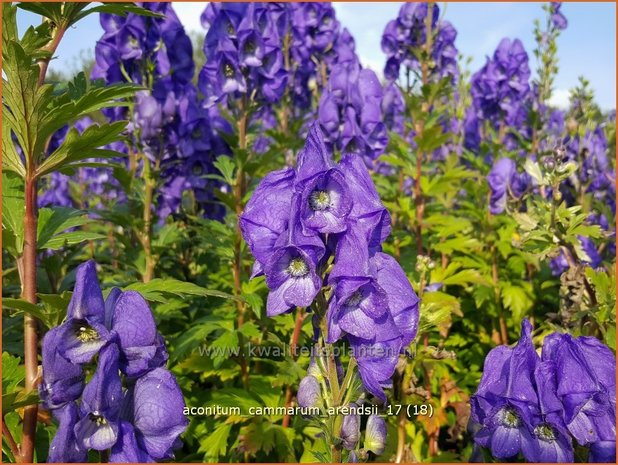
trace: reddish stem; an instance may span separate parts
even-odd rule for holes
[[[302,326],[304,319],[304,309],[298,306],[297,310],[294,328],[290,343],[290,353],[294,360],[296,358],[296,349],[301,332]],[[285,403],[286,411],[287,413],[287,408],[291,406],[293,394],[292,386],[288,386],[286,390],[286,396]],[[283,419],[282,424],[282,428],[288,428],[290,421],[290,416],[286,413]]]
[[[22,299],[36,305],[36,263],[37,215],[36,210],[37,188],[36,180],[30,177],[26,179],[25,188],[24,240],[24,246],[22,258],[23,275],[22,290]],[[37,319],[27,314],[24,318],[24,352],[25,374],[25,387],[27,393],[36,389],[38,370],[38,346]],[[27,463],[32,462],[34,450],[38,403],[24,407],[23,431],[21,449],[22,453],[21,460]]]

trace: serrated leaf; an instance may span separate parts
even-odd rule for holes
[[[201,441],[199,452],[205,453],[207,458],[217,460],[221,455],[225,455],[227,452],[227,442],[232,426],[232,425],[225,423],[221,423],[208,437]]]

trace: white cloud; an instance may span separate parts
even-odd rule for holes
[[[569,99],[570,93],[568,89],[557,89],[553,91],[552,96],[549,101],[549,104],[556,107],[560,109],[567,109],[569,105]]]

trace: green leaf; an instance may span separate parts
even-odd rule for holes
[[[87,10],[82,11],[73,18],[72,24],[93,13],[106,13],[124,16],[128,14],[134,14],[142,16],[157,18],[165,18],[165,15],[146,9],[132,3],[124,2],[113,3],[105,3],[102,5],[96,6]]]
[[[87,231],[75,231],[73,232],[69,232],[56,235],[45,244],[45,248],[53,250],[57,250],[64,247],[81,243],[87,241],[92,241],[102,239],[107,237],[103,234]]]
[[[34,317],[41,321],[48,329],[58,325],[64,318],[68,302],[61,308],[51,307],[45,302],[41,305],[33,304],[22,299],[8,298],[2,298],[2,307],[11,310],[16,314],[24,313]]]
[[[93,125],[89,127],[81,134],[74,128],[69,131],[62,145],[51,154],[36,170],[36,176],[39,177],[69,166],[73,163],[90,158],[97,158],[121,156],[121,154],[110,150],[98,149],[98,147],[104,146],[119,139],[121,132],[125,129],[126,121],[120,121],[109,124],[97,125]]]
[[[93,221],[86,216],[84,211],[61,207],[55,207],[53,208],[43,208],[39,209],[37,241],[37,246],[39,250],[49,248],[53,249],[58,247],[49,246],[49,244],[56,245],[63,242],[67,239],[66,237],[57,239],[61,233],[69,229],[88,224]],[[70,236],[69,240],[75,240],[75,236]]]
[[[185,297],[189,295],[218,297],[226,299],[242,300],[227,293],[215,290],[206,289],[196,284],[169,278],[164,279],[156,278],[147,283],[137,282],[124,288],[124,290],[134,290],[140,293],[145,299],[160,302],[166,302],[172,296]]]
[[[529,158],[525,161],[524,167],[525,171],[535,180],[537,184],[541,186],[543,185],[547,185],[547,181],[541,171],[539,164],[535,161]]]
[[[20,255],[23,249],[24,237],[23,219],[25,211],[24,190],[24,181],[12,173],[6,173],[2,172],[2,214],[3,237],[5,232],[9,235],[13,246],[11,251],[15,256]]]
[[[45,117],[41,130],[41,138],[47,138],[59,129],[83,116],[103,108],[126,105],[125,99],[132,97],[141,87],[134,84],[124,84],[104,85],[90,84],[86,79],[84,74],[80,73],[75,77],[74,81],[68,84],[68,90],[54,99],[54,106]],[[107,144],[102,143],[94,146],[99,147]]]
[[[43,123],[44,114],[51,100],[52,87],[48,85],[38,86],[39,68],[31,56],[26,53],[20,44],[14,41],[3,43],[3,70],[6,77],[3,81],[3,121],[15,135],[24,155],[26,162],[26,170],[42,156],[44,145],[46,141],[39,137]]]
[[[12,139],[12,135],[11,128],[7,123],[2,126],[2,146],[3,154],[2,158],[3,170],[11,171],[19,175],[23,179],[25,179],[26,173],[22,160],[18,153],[14,142]],[[4,107],[2,111],[6,111]]]
[[[235,180],[234,178],[235,164],[232,158],[228,156],[219,156],[214,163],[214,165],[222,174],[225,181],[228,185],[234,185]]]
[[[215,461],[222,455],[225,455],[227,451],[227,443],[230,433],[232,425],[225,423],[221,423],[207,438],[201,441],[199,452],[205,453],[206,457]]]
[[[513,312],[513,319],[516,321],[520,321],[527,313],[531,309],[534,302],[530,297],[529,292],[522,287],[508,283],[501,283],[501,294],[503,303],[505,307]]]

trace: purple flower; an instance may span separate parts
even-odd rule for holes
[[[123,419],[133,425],[133,439],[130,428],[125,426],[122,433],[128,435],[118,453],[128,457],[133,456],[138,457],[144,454],[154,460],[173,459],[172,449],[176,446],[179,437],[187,427],[188,421],[183,413],[185,405],[182,393],[173,375],[164,368],[157,368],[140,377],[136,382],[130,399],[126,402],[128,406],[123,409]]]
[[[531,423],[533,414],[538,413],[538,397],[534,385],[534,373],[539,360],[531,341],[531,326],[528,320],[523,320],[521,337],[514,349],[504,346],[500,346],[490,351],[485,360],[483,375],[477,391],[471,398],[471,420],[480,427],[474,438],[476,443],[489,448],[494,457],[504,459],[514,457],[532,443]]]
[[[417,71],[420,67],[418,56],[415,51],[425,45],[427,38],[427,30],[426,19],[430,11],[429,4],[422,2],[413,2],[402,5],[397,19],[390,21],[386,26],[382,38],[381,45],[382,49],[387,56],[387,61],[384,72],[385,77],[390,81],[394,81],[399,78],[401,65],[410,70]],[[439,21],[440,12],[437,4],[431,4],[431,29],[434,37],[432,51],[433,65],[430,70],[430,79],[436,81],[445,77],[449,76],[453,79],[458,76],[457,59],[457,50],[454,43],[457,33],[451,24],[445,21]]]
[[[267,315],[274,316],[286,312],[297,306],[302,307],[310,306],[321,287],[322,282],[318,274],[317,266],[324,253],[324,243],[316,236],[304,236],[300,230],[299,217],[299,203],[300,199],[297,195],[292,201],[292,208],[294,212],[287,231],[280,236],[276,243],[272,254],[267,260],[264,266],[266,282],[270,290],[267,301]]]
[[[118,437],[118,425],[122,395],[122,388],[118,363],[119,351],[115,344],[110,344],[103,349],[100,354],[97,369],[93,377],[85,387],[80,406],[81,418],[75,427],[75,435],[82,448],[102,451],[110,448],[115,444]]]
[[[555,28],[559,30],[564,30],[568,27],[568,22],[566,18],[561,11],[562,6],[562,2],[552,2],[550,5],[551,20]]]
[[[92,358],[106,343],[111,338],[108,329],[105,325],[105,305],[96,272],[96,263],[91,260],[77,267],[75,288],[67,310],[67,319],[58,329],[56,337],[58,341],[58,350],[60,354],[74,364],[81,364],[89,362]]]
[[[342,170],[345,174],[353,201],[352,211],[350,213],[350,218],[356,220],[357,223],[367,235],[370,248],[375,250],[383,243],[390,233],[391,229],[391,217],[381,201],[370,175],[363,161],[359,156],[350,154],[343,157],[340,165]]]
[[[492,128],[498,132],[503,125],[509,126],[516,130],[524,131],[526,125],[527,111],[525,107],[525,103],[530,91],[529,81],[530,73],[528,62],[528,56],[520,40],[516,39],[512,41],[505,38],[499,44],[492,58],[487,58],[486,64],[472,76],[471,81],[472,109],[480,120],[489,121]]]
[[[54,410],[54,416],[59,421],[59,425],[56,434],[51,442],[47,460],[50,463],[54,463],[87,462],[87,450],[83,448],[76,438],[74,430],[76,424],[79,418],[78,408],[74,402],[70,402],[57,410]]]
[[[514,161],[507,158],[500,158],[494,165],[487,178],[491,190],[490,205],[490,213],[495,214],[502,213],[506,207],[508,198],[511,197],[517,199],[521,197],[530,183],[530,176],[526,173],[519,174]]]
[[[59,354],[58,350],[59,340],[61,336],[60,328],[56,327],[48,331],[43,340],[43,349],[42,362],[43,380],[39,387],[39,393],[41,400],[48,409],[53,409],[61,407],[68,403],[76,400],[81,396],[84,386],[85,377],[81,366],[71,363]]]
[[[106,302],[106,318],[110,319],[107,323],[112,330],[121,349],[120,362],[120,368],[128,377],[138,377],[151,370],[165,364],[167,354],[162,337],[158,332],[152,313],[147,303],[141,295],[134,291],[121,292],[118,288],[113,288]]]
[[[360,438],[360,416],[355,414],[344,415],[341,427],[340,436],[343,447],[348,450],[354,450]],[[357,404],[350,404],[349,408],[356,408]]]
[[[307,408],[316,406],[320,402],[321,396],[321,389],[318,381],[313,375],[307,375],[300,382],[297,394],[297,399],[299,407]]]
[[[543,360],[552,361],[555,365],[557,395],[564,408],[564,421],[569,431],[581,446],[602,441],[615,441],[615,407],[616,403],[615,384],[616,360],[610,349],[591,336],[575,338],[567,334],[554,333],[545,339],[542,356]]]
[[[295,177],[294,169],[284,169],[270,173],[262,180],[247,204],[239,220],[240,228],[244,238],[247,243],[261,270],[271,255],[278,237],[287,229],[288,225],[293,192],[293,185]]]
[[[385,445],[386,443],[387,427],[385,419],[377,415],[370,415],[367,421],[364,444],[365,450],[370,451],[377,455],[381,455],[384,451]]]
[[[596,442],[590,445],[588,461],[591,463],[616,463],[616,440],[609,440],[607,441],[602,441]]]

